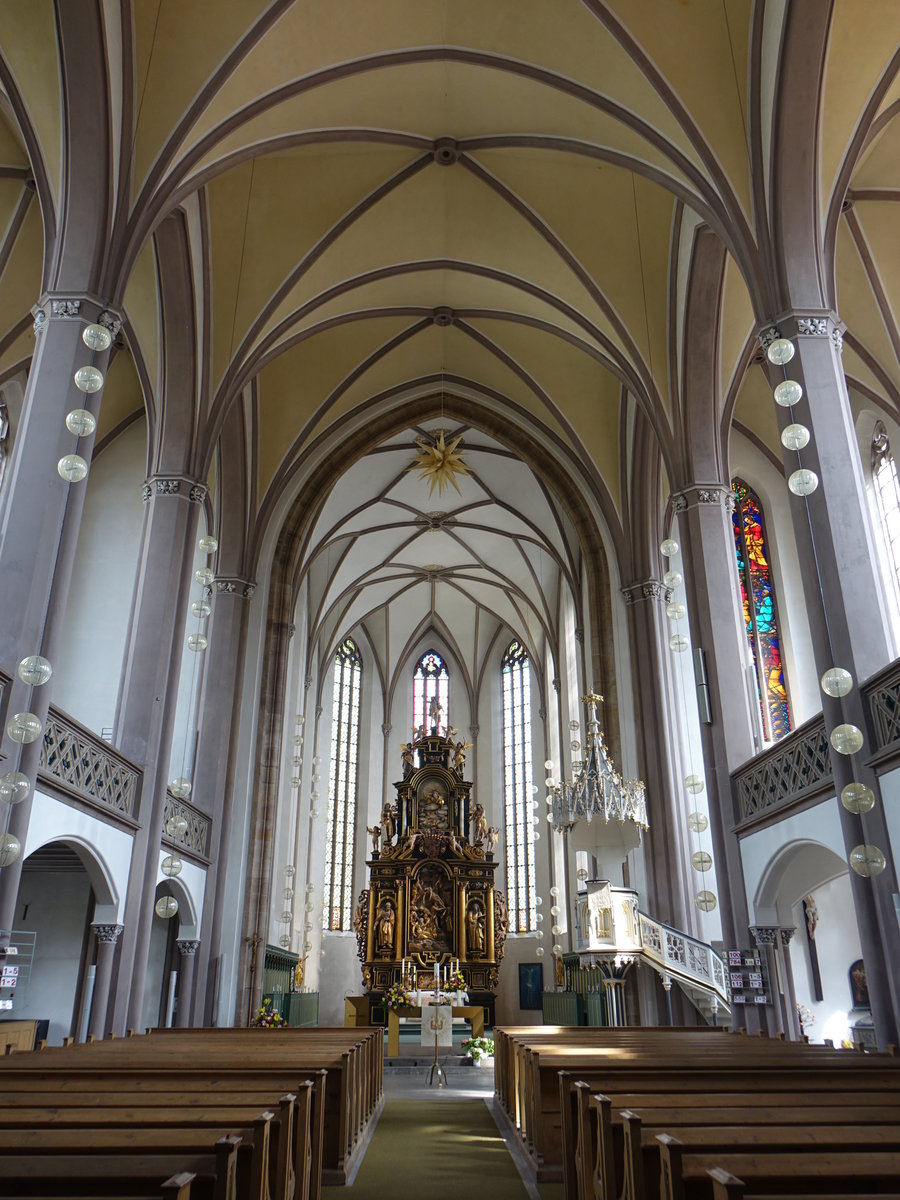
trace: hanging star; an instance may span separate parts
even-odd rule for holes
[[[441,430],[435,442],[431,443],[423,439],[415,439],[420,452],[410,465],[408,470],[418,470],[420,478],[428,481],[430,485],[429,498],[437,486],[440,495],[446,486],[451,485],[461,494],[455,476],[469,474],[469,469],[456,449],[461,440],[461,436],[456,437],[449,445],[445,443],[444,431]]]

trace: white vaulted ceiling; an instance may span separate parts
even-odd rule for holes
[[[524,463],[487,434],[439,417],[382,442],[351,466],[325,500],[311,529],[303,565],[304,597],[310,616],[310,635],[326,658],[348,631],[362,624],[379,658],[388,685],[412,646],[429,632],[450,649],[473,683],[478,678],[484,658],[504,629],[523,640],[534,663],[542,663],[547,646],[557,645],[560,587],[575,591],[578,568],[575,535],[558,504]],[[458,437],[469,474],[457,476],[459,492],[449,487],[441,494],[410,467],[416,456],[416,438],[434,436],[442,428],[449,439]]]

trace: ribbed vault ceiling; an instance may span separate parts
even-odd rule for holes
[[[124,346],[108,376],[100,433],[107,437],[143,406],[153,414],[153,437],[166,427],[166,407],[192,405],[193,461],[221,492],[230,482],[216,445],[229,420],[240,422],[247,493],[241,544],[250,563],[284,491],[296,487],[319,445],[358,412],[401,402],[438,378],[501,407],[508,423],[529,422],[579,462],[616,545],[631,553],[646,469],[634,466],[635,423],[643,414],[664,479],[677,459],[688,414],[681,394],[685,295],[695,231],[708,225],[727,250],[718,304],[718,407],[779,462],[774,414],[752,354],[755,325],[774,313],[776,286],[770,235],[776,133],[790,121],[790,87],[818,89],[817,216],[824,229],[837,211],[832,296],[848,326],[844,362],[854,394],[894,414],[900,409],[900,271],[896,267],[900,87],[895,76],[900,10],[894,0],[834,0],[819,62],[781,78],[785,6],[762,0],[495,0],[491,3],[351,0],[340,4],[294,0],[144,0],[104,6],[96,27],[108,78],[91,77],[98,96],[85,99],[71,46],[62,70],[60,17],[50,0],[4,5],[0,120],[0,381],[27,366],[33,342],[28,311],[67,253],[50,234],[78,187],[95,187],[100,224],[93,288],[125,310]],[[395,627],[416,629],[429,612],[475,645],[490,622],[510,624],[535,646],[553,622],[553,589],[577,564],[546,485],[487,435],[462,429],[474,470],[462,497],[428,503],[403,473],[415,427],[356,462],[318,516],[303,559],[315,626],[327,642],[387,605]],[[188,320],[197,378],[164,388],[160,230],[173,213],[183,222],[193,288]],[[106,178],[76,179],[77,149],[67,149],[65,111],[74,141],[104,138],[103,104],[109,112]],[[436,531],[420,524],[430,509],[451,512],[456,523]]]

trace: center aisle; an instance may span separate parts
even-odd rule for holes
[[[562,1195],[562,1185],[541,1186],[539,1192],[526,1189],[485,1101],[476,1099],[431,1101],[427,1094],[420,1100],[388,1098],[354,1183],[350,1188],[323,1188],[323,1196],[330,1200],[383,1200],[390,1196],[452,1193],[499,1200],[528,1200],[540,1194],[541,1200],[554,1200]]]

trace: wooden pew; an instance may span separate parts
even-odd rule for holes
[[[658,1136],[661,1152],[662,1184],[659,1194],[662,1200],[712,1200],[713,1191],[710,1171],[720,1169],[751,1183],[761,1194],[776,1194],[784,1190],[817,1196],[823,1191],[842,1192],[860,1189],[876,1191],[885,1188],[896,1191],[900,1180],[900,1150],[853,1150],[833,1149],[826,1144],[794,1148],[787,1152],[777,1147],[758,1146],[753,1150],[715,1150],[687,1145],[670,1135],[664,1134]]]
[[[237,1200],[237,1162],[240,1137],[229,1135],[218,1140],[210,1152],[195,1154],[183,1153],[95,1154],[7,1154],[3,1160],[2,1186],[4,1196],[117,1197],[145,1196],[157,1190],[162,1191],[162,1182],[178,1174],[190,1173],[190,1200]]]
[[[721,1168],[712,1168],[709,1173],[713,1187],[713,1200],[758,1200],[764,1193],[754,1192],[751,1184],[749,1192],[747,1183]],[[867,1192],[856,1190],[852,1192],[828,1193],[817,1190],[815,1194],[818,1200],[900,1200],[900,1192],[887,1192],[882,1190]],[[800,1190],[782,1191],[776,1195],[768,1193],[767,1200],[793,1200],[797,1197],[810,1195],[808,1191],[802,1190],[805,1181],[799,1181],[794,1185]],[[783,1180],[784,1187],[790,1187],[793,1181]]]

